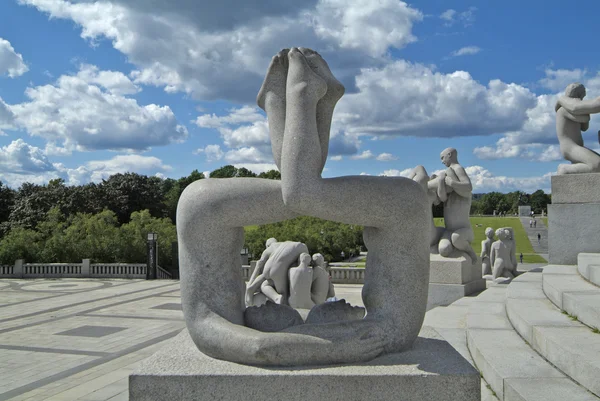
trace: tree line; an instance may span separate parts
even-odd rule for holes
[[[172,265],[171,243],[176,241],[175,223],[177,203],[182,192],[192,182],[205,178],[204,173],[194,170],[188,176],[177,179],[142,175],[134,173],[115,174],[100,182],[69,186],[61,179],[55,179],[44,185],[25,183],[13,190],[0,182],[0,264],[12,264],[17,259],[24,259],[29,262],[78,262],[88,257],[94,262],[146,262],[146,236],[148,232],[158,232],[159,252],[159,265],[168,267]],[[245,246],[257,258],[264,249],[264,241],[273,236],[280,241],[293,240],[306,243],[311,253],[320,252],[330,261],[336,261],[357,253],[364,247],[362,240],[362,227],[342,224],[309,217],[301,217],[287,221],[248,229]],[[516,192],[505,194],[495,192],[473,196],[472,214],[492,214],[494,210],[510,213],[516,212],[519,205],[530,204],[537,214],[550,202],[550,197],[540,190],[530,194]],[[257,174],[247,169],[227,165],[210,172],[210,178],[252,177],[280,179],[280,173],[275,170]],[[437,216],[440,211],[438,206],[433,212]]]

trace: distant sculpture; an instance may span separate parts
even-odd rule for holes
[[[182,304],[187,327],[196,346],[204,353],[215,358],[255,365],[311,365],[367,361],[382,353],[398,352],[409,348],[417,337],[424,319],[427,304],[429,269],[429,242],[431,212],[425,191],[416,182],[400,177],[353,176],[322,179],[321,173],[326,160],[333,109],[344,90],[319,54],[309,49],[293,48],[279,52],[272,60],[256,102],[267,111],[274,160],[281,170],[281,181],[251,178],[207,179],[195,181],[186,188],[180,198],[177,211],[177,225],[181,278]],[[362,225],[365,244],[369,250],[363,296],[367,313],[363,319],[338,321],[335,312],[328,320],[313,324],[293,324],[297,316],[282,314],[291,326],[275,333],[261,331],[245,326],[243,285],[239,252],[244,242],[244,226],[282,221],[300,215],[308,215],[344,223]],[[284,305],[267,303],[274,310],[290,310]],[[319,306],[322,312],[336,303],[328,302]],[[272,286],[277,291],[277,284],[271,275]],[[368,197],[355,195],[368,192]]]
[[[517,263],[514,251],[514,241],[511,236],[511,231],[506,228],[498,228],[495,233],[498,238],[491,246],[490,261],[492,264],[492,275],[494,280],[503,277],[511,279],[516,276]]]
[[[561,152],[564,158],[573,164],[560,164],[558,167],[558,174],[596,173],[600,171],[600,155],[594,151],[584,146],[582,131],[586,131],[589,127],[590,114],[600,113],[600,97],[590,100],[582,100],[586,95],[586,89],[581,83],[572,83],[566,87],[565,95],[560,97],[557,102],[555,107],[556,115],[556,128]]]
[[[313,282],[310,291],[312,300],[316,305],[324,303],[328,298],[335,297],[335,290],[328,273],[325,268],[325,260],[322,254],[317,253],[312,256],[313,266]]]
[[[298,309],[311,309],[315,304],[311,297],[311,288],[313,281],[313,269],[310,265],[311,257],[308,253],[302,253],[299,258],[299,263],[297,267],[293,267],[289,269],[289,283],[290,287],[289,304],[292,307]]]
[[[274,238],[269,238],[266,242],[266,249],[262,254],[260,259],[256,264],[255,269],[250,278],[246,290],[246,306],[259,305],[266,302],[266,298],[277,304],[287,303],[289,283],[288,282],[288,271],[291,266],[298,264],[299,256],[303,253],[308,253],[308,249],[304,243],[289,241],[279,242]],[[262,298],[260,294],[265,295]]]
[[[423,166],[417,166],[408,177],[421,184],[428,194],[430,204],[438,204],[443,201],[445,227],[435,227],[431,221],[432,231],[430,245],[434,246],[439,254],[449,258],[455,249],[466,253],[474,264],[477,260],[477,256],[469,243],[474,239],[474,234],[470,223],[469,216],[472,199],[472,184],[464,169],[458,162],[456,149],[448,148],[440,153],[441,162],[448,168],[439,175],[428,176]]]
[[[482,276],[492,274],[492,265],[490,259],[491,247],[493,242],[494,234],[494,229],[491,227],[487,227],[485,233],[486,239],[481,242],[481,252],[480,256],[482,261]]]

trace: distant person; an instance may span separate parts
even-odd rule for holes
[[[520,262],[522,265],[523,261],[523,255],[524,254],[520,253]]]
[[[538,246],[540,244],[541,238],[541,234],[539,233],[537,234],[538,242]]]
[[[533,222],[530,218],[529,223],[530,229],[533,225]]]
[[[533,223],[533,227],[536,228],[537,222],[537,220],[534,220]]]

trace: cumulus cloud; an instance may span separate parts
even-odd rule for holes
[[[172,168],[154,156],[128,155],[118,155],[108,160],[100,160],[90,161],[81,166],[70,168],[61,163],[51,162],[43,150],[27,143],[22,139],[18,139],[5,146],[0,148],[0,181],[11,187],[15,188],[26,182],[37,184],[46,184],[50,179],[61,178],[69,185],[80,185],[91,181],[98,182],[116,173],[133,172],[151,175],[170,171]]]
[[[474,55],[480,52],[481,50],[482,49],[476,46],[466,46],[468,47],[463,47],[457,50],[452,52],[450,56],[455,57],[467,55]]]
[[[409,168],[402,170],[394,169],[390,169],[383,171],[380,175],[379,173],[380,176],[399,177],[408,177],[411,172],[412,172],[413,168]]]
[[[393,155],[389,153],[380,153],[376,158],[376,160],[381,161],[385,161],[385,162],[389,161],[393,161],[398,159],[398,157]]]
[[[13,140],[9,145],[0,148],[0,172],[17,174],[36,173],[51,171],[56,169],[47,158],[43,151],[37,147],[29,145],[21,139]]]
[[[360,160],[371,159],[375,157],[375,156],[370,150],[366,150],[361,153],[356,155],[351,156],[351,159],[356,160]]]
[[[542,86],[546,88],[557,92],[561,92],[565,90],[566,86],[571,83],[576,82],[582,81],[587,74],[587,70],[577,69],[572,70],[558,69],[559,70],[545,69],[545,78],[541,79],[539,82]]]
[[[230,0],[201,7],[189,0],[161,0],[149,2],[143,0],[104,2],[77,2],[62,0],[18,0],[22,4],[33,6],[52,17],[71,20],[81,27],[81,36],[93,42],[106,39],[112,42],[113,47],[124,54],[137,68],[131,75],[135,83],[162,87],[169,92],[181,91],[203,100],[225,99],[247,104],[255,97],[270,59],[279,49],[297,44],[321,50],[332,67],[338,70],[341,79],[353,76],[360,67],[367,65],[379,65],[384,62],[390,48],[400,48],[415,40],[412,30],[413,24],[423,18],[421,12],[398,0],[383,0],[376,2],[365,0],[321,0],[309,2],[279,1],[269,0],[252,6],[241,0]]]
[[[2,129],[9,129],[13,127],[14,119],[15,121],[15,116],[9,105],[5,103],[0,96],[0,133]]]
[[[472,182],[474,192],[485,192],[494,191],[509,192],[517,190],[528,192],[533,192],[541,188],[548,193],[550,192],[550,178],[553,173],[549,172],[541,176],[525,177],[516,177],[498,176],[481,166],[467,166],[465,170]]]
[[[224,153],[221,149],[220,145],[212,144],[214,145],[207,145],[206,147],[197,149],[194,153],[197,154],[204,153],[207,162],[211,162],[221,160],[223,157]]]
[[[339,155],[334,156],[330,157],[330,160],[335,161],[341,161],[343,158],[343,156]]]
[[[28,71],[28,66],[24,63],[22,55],[16,52],[9,41],[8,41],[0,37],[0,76],[8,75],[11,78],[15,78],[22,75]]]
[[[527,118],[527,111],[536,105],[536,96],[523,86],[491,80],[486,87],[474,80],[468,72],[458,71],[448,74],[437,72],[434,67],[411,63],[404,60],[396,60],[381,68],[363,69],[356,79],[357,93],[349,94],[340,100],[335,117],[339,126],[349,133],[361,135],[440,137],[487,135],[520,129]]]
[[[125,150],[146,150],[153,146],[160,146],[182,141],[188,137],[187,129],[178,123],[170,107],[151,104],[143,106],[138,104],[136,100],[122,95],[136,90],[129,80],[120,73],[99,71],[93,66],[83,65],[79,73],[73,76],[63,75],[53,84],[27,88],[25,94],[30,100],[10,107],[16,118],[16,124],[24,128],[32,135],[39,136],[53,143],[62,143],[62,147],[72,150],[97,150],[102,149]]]

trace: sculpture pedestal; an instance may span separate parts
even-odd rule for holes
[[[467,361],[432,329],[424,327],[411,350],[402,353],[385,355],[369,362],[350,365],[280,368],[268,368],[242,365],[210,358],[198,350],[185,329],[161,350],[146,360],[129,376],[129,393],[131,401],[170,400],[263,400],[267,401],[280,400],[298,401],[313,400],[387,400],[410,401],[434,400],[455,401],[480,401],[480,375]]]
[[[551,177],[552,195],[552,204],[548,206],[548,235],[549,263],[553,264],[576,265],[578,253],[600,253],[600,237],[597,232],[600,225],[600,173],[588,174],[555,175]]]
[[[443,306],[448,305],[465,296],[485,290],[486,283],[481,274],[481,261],[479,258],[474,265],[468,256],[457,253],[447,258],[437,254],[430,254],[430,271],[428,303],[428,309],[434,306]]]

